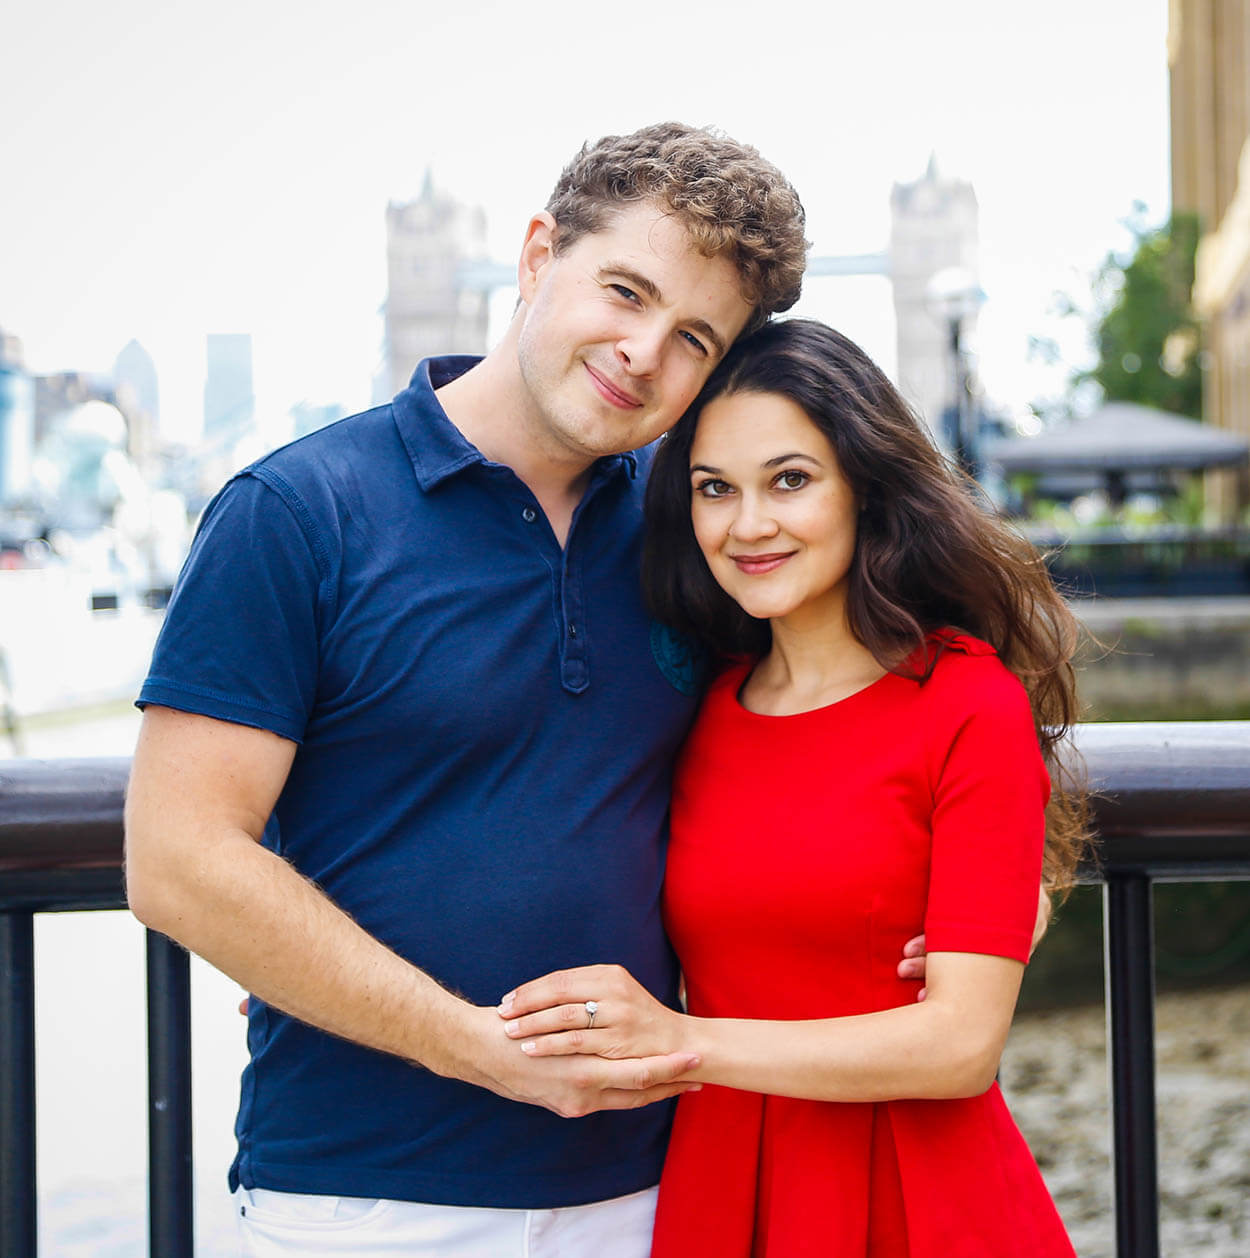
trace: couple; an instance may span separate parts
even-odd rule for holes
[[[972,506],[883,376],[847,341],[817,324],[765,324],[796,301],[804,262],[803,211],[791,187],[754,149],[668,123],[582,149],[527,229],[518,270],[521,300],[505,338],[486,358],[428,360],[393,402],[273,453],[231,481],[205,513],[139,700],[146,710],[127,806],[127,880],[133,911],[239,980],[253,995],[232,1178],[246,1254],[632,1255],[657,1254],[1070,1254],[1040,1179],[992,1084],[1036,914],[1051,743],[1071,718],[1070,623],[1037,562]],[[1057,882],[1077,834],[1058,792],[1047,836]],[[927,999],[917,1004],[901,951],[928,929]],[[648,496],[647,611],[636,593],[644,490]],[[665,923],[685,969],[690,1015],[678,1013],[678,974]],[[666,1164],[671,1097],[683,1092]],[[661,901],[670,789],[673,833]]]

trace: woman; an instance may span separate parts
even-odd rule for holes
[[[1080,791],[1065,787],[1055,749],[1074,718],[1073,622],[1035,553],[977,505],[965,482],[947,466],[885,376],[847,339],[818,323],[796,320],[771,325],[733,350],[661,449],[651,476],[645,579],[656,615],[733,661],[712,685],[675,777],[665,916],[687,978],[688,1015],[662,1007],[616,967],[590,967],[557,976],[563,1003],[552,1007],[550,979],[522,987],[509,1002],[507,1030],[529,1054],[584,1052],[625,1058],[683,1049],[701,1058],[690,1080],[714,1086],[681,1097],[661,1188],[654,1255],[866,1255],[872,1258],[1049,1258],[1073,1250],[994,1079],[1028,954],[1040,868],[1054,887],[1069,882],[1082,839]],[[917,1005],[893,965],[900,945],[923,927],[928,945],[927,1000]]]

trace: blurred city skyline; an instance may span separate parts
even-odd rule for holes
[[[9,193],[0,203],[0,326],[22,338],[30,369],[105,371],[133,336],[153,355],[160,376],[162,429],[171,438],[194,439],[203,413],[206,334],[250,332],[255,348],[256,412],[262,428],[300,402],[365,407],[382,351],[386,203],[416,195],[427,168],[441,189],[485,211],[491,257],[510,262],[529,214],[543,203],[562,164],[583,140],[668,117],[715,125],[757,146],[790,176],[805,201],[814,255],[878,250],[887,244],[891,184],[917,178],[934,152],[942,169],[971,181],[980,202],[981,281],[988,295],[979,333],[981,375],[991,400],[1017,406],[1060,387],[1065,370],[1026,360],[1029,335],[1057,336],[1066,361],[1083,362],[1082,329],[1056,323],[1050,295],[1060,289],[1083,301],[1090,274],[1108,250],[1128,243],[1121,221],[1139,200],[1157,221],[1169,211],[1166,0],[1057,0],[1042,12],[986,3],[772,6],[764,28],[757,8],[726,2],[711,13],[643,1],[618,18],[553,16],[497,3],[398,8],[364,0],[346,18],[324,6],[226,1],[207,13],[127,0],[93,11],[53,0],[7,19],[0,106],[8,120],[0,144]],[[802,311],[835,322],[893,368],[893,314],[886,280],[810,280]]]

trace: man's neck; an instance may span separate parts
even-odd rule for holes
[[[566,449],[556,447],[530,413],[533,403],[521,379],[514,349],[506,339],[475,366],[436,390],[436,395],[450,421],[488,460],[510,467],[535,495],[562,546],[566,539],[572,516],[589,482],[593,461]]]

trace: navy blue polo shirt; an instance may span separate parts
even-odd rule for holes
[[[632,454],[599,460],[562,550],[531,492],[509,468],[487,461],[447,419],[432,390],[471,365],[472,359],[428,360],[393,403],[344,420],[273,453],[231,480],[208,508],[175,591],[140,700],[270,730],[300,745],[264,838],[375,936],[474,1004],[493,1005],[514,985],[560,967],[617,961],[666,1002],[674,1002],[676,967],[659,916],[671,764],[696,702],[640,604],[638,569],[643,471]],[[620,1196],[658,1181],[671,1114],[668,1104],[568,1120],[323,1034],[254,1001],[231,1180],[247,1187],[494,1207],[547,1208]]]

